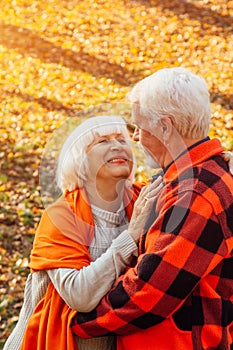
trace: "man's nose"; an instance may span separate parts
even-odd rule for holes
[[[133,134],[133,140],[137,142],[139,141],[139,135],[140,129],[137,127],[136,127]]]

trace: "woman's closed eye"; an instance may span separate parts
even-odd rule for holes
[[[109,139],[103,138],[104,139],[100,139],[99,138],[98,143],[106,143],[110,141]]]
[[[125,138],[118,138],[116,139],[119,143],[123,144],[126,144],[127,142]]]
[[[125,138],[116,138],[112,139],[106,138],[102,138],[98,140],[98,143],[108,143],[117,141],[118,142],[122,144],[126,144],[127,142]]]

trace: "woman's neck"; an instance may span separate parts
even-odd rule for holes
[[[86,184],[85,187],[91,204],[96,206],[104,210],[115,212],[119,209],[121,204],[123,200],[125,181],[120,181],[122,182],[114,183],[98,182],[97,184],[91,183]]]

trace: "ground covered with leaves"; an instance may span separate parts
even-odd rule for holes
[[[101,105],[123,102],[130,87],[140,79],[164,67],[184,66],[203,76],[208,84],[211,96],[213,118],[209,135],[219,137],[227,150],[233,149],[233,82],[233,1],[219,0],[144,0],[116,0],[78,0],[0,0],[0,145],[0,255],[0,349],[14,326],[22,303],[25,280],[28,273],[28,261],[35,231],[43,209],[40,190],[39,171],[44,148],[53,133],[68,119],[88,114],[90,110],[97,111]],[[141,165],[138,171],[140,176],[146,171]]]

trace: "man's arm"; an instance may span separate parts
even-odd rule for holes
[[[113,288],[102,300],[98,307],[89,313],[78,313],[73,322],[73,331],[79,336],[85,338],[110,334],[123,335],[133,333],[160,323],[166,318],[174,313],[183,303],[202,277],[214,268],[226,253],[227,249],[222,232],[217,219],[213,211],[212,205],[200,195],[186,191],[174,203],[166,203],[166,209],[162,209],[158,218],[147,234],[145,245],[146,253],[139,256],[138,262],[135,268],[131,268],[117,280]]]

